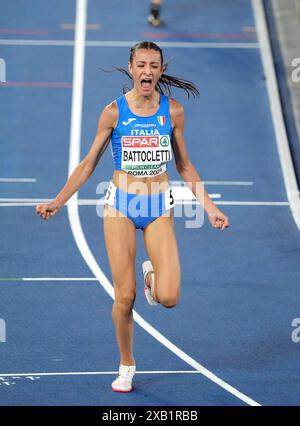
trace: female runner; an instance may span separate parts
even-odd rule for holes
[[[178,249],[174,229],[174,200],[167,173],[167,163],[174,157],[177,171],[190,188],[203,207],[213,227],[223,230],[229,226],[228,217],[220,211],[208,195],[201,183],[201,179],[188,155],[184,137],[184,110],[181,104],[169,96],[171,86],[182,88],[189,94],[197,95],[198,91],[194,85],[188,81],[167,75],[161,48],[152,42],[140,42],[131,48],[128,70],[118,69],[132,78],[133,86],[131,90],[105,107],[99,118],[97,134],[88,153],[75,169],[62,189],[51,203],[36,205],[36,211],[44,220],[54,216],[75,192],[79,190],[92,174],[110,141],[115,167],[114,173],[105,197],[104,216],[104,236],[114,285],[115,297],[112,313],[120,356],[119,374],[112,384],[112,390],[120,392],[129,392],[133,389],[132,382],[136,369],[133,351],[133,308],[136,292],[135,260],[136,248],[136,229],[142,229],[146,250],[150,259],[143,263],[145,294],[148,303],[154,305],[158,303],[167,308],[172,308],[177,304],[180,293],[180,265]]]

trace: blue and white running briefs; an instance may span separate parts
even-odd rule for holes
[[[111,181],[105,196],[104,204],[110,205],[130,219],[135,225],[136,229],[140,229],[142,230],[150,223],[171,209],[175,206],[171,185],[166,191],[155,194],[149,195],[129,193],[124,191],[119,188]]]

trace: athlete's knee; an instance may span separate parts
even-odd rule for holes
[[[168,298],[166,299],[162,299],[160,300],[160,304],[161,304],[166,308],[173,308],[177,305],[178,301],[178,299],[177,298],[171,299],[173,298]]]
[[[178,303],[179,299],[179,294],[177,293],[173,293],[175,294],[162,294],[158,296],[158,300],[160,304],[167,308],[171,308],[175,307]]]
[[[127,292],[123,292],[120,294],[116,295],[115,302],[115,306],[122,311],[127,313],[131,311],[133,307],[135,300],[136,295],[135,291],[125,291]]]
[[[176,306],[179,300],[180,294],[180,279],[173,277],[164,278],[163,280],[157,280],[155,283],[154,295],[156,300],[162,305],[167,308],[171,308]]]

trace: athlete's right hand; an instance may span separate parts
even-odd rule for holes
[[[53,201],[52,202],[44,204],[38,204],[36,207],[36,213],[42,218],[46,220],[53,216],[59,211],[60,207],[58,204]]]

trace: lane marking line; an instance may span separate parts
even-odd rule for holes
[[[191,48],[234,49],[258,49],[260,44],[256,43],[237,43],[199,42],[162,42],[158,41],[157,44],[164,48]],[[4,39],[0,39],[0,45],[25,46],[42,46],[65,47],[74,47],[74,40],[30,40],[22,39],[16,40]],[[86,47],[106,47],[110,48],[114,47],[125,48],[131,47],[138,41],[99,41],[95,40],[93,41],[86,41],[85,44]]]
[[[84,75],[85,43],[85,32],[87,5],[87,0],[77,0],[76,5],[76,19],[73,76],[74,83],[72,97],[70,147],[70,151],[68,175],[69,177],[80,161],[80,149],[82,122],[82,106]],[[206,377],[239,399],[252,406],[257,406],[261,405],[218,377],[195,360],[170,341],[147,322],[134,310],[133,315],[135,321],[139,325],[159,342],[185,362],[200,372]],[[104,289],[114,301],[114,291],[113,287],[101,269],[93,255],[88,245],[81,226],[78,207],[77,203],[70,203],[68,206],[68,213],[71,229],[76,243],[79,250],[87,264]],[[71,197],[76,200],[78,191]]]
[[[75,28],[75,24],[73,23],[63,23],[61,26],[62,29],[67,30],[74,30]],[[86,26],[86,30],[99,30],[100,28],[100,24],[96,24],[98,23],[94,24],[87,24]]]
[[[203,181],[204,186],[205,185],[214,185],[239,186],[253,186],[253,182],[249,181]],[[0,183],[21,182],[27,183],[28,182],[35,182],[38,180],[35,178],[0,178]],[[176,181],[170,180],[170,184],[174,186],[178,186],[181,187],[186,185],[183,181]],[[72,82],[71,85],[70,87],[72,87]]]
[[[254,183],[251,181],[203,181],[204,186],[205,185],[214,185],[239,186],[253,186]],[[0,178],[0,182],[35,182],[38,180],[35,178]],[[171,181],[169,181],[172,186],[178,186],[180,187],[185,186],[185,183],[182,181],[169,180]]]
[[[98,281],[97,278],[93,277],[87,277],[89,278],[83,277],[14,277],[8,277],[10,278],[0,277],[0,282],[4,282],[7,281],[11,282],[13,281],[18,282],[33,281],[31,282],[46,281],[94,281]]]
[[[263,201],[255,200],[251,201],[247,200],[246,201],[232,200],[215,201],[215,204],[220,205],[245,206],[289,206],[289,201]],[[33,207],[40,203],[46,203],[52,201],[52,199],[36,199],[32,198],[26,199],[0,198],[0,207]],[[99,199],[84,199],[70,200],[64,205],[67,206],[70,204],[75,203],[79,206],[100,206],[104,204],[104,198]],[[196,200],[183,200],[175,198],[176,205],[181,205],[196,204],[200,206],[199,202],[195,199]],[[219,195],[217,194],[211,194],[214,195]]]
[[[63,89],[67,89],[72,88],[72,84],[68,82],[44,82],[24,81],[5,81],[7,82],[0,83],[0,87],[23,87],[42,88]]]
[[[221,205],[226,205],[245,206],[289,206],[289,202],[287,201],[216,201],[216,204]]]
[[[29,183],[35,182],[38,180],[34,178],[0,178],[0,183],[14,183],[14,182]]]
[[[276,136],[276,141],[286,190],[292,214],[299,230],[300,230],[300,197],[291,156],[287,134],[284,121],[277,80],[270,42],[263,3],[262,0],[252,0],[252,6],[257,29],[259,43],[261,47],[261,58],[265,74],[271,111],[273,120],[273,124]]]
[[[0,28],[0,34],[20,35],[27,35],[46,36],[49,34],[49,30],[47,29],[25,29],[19,28],[15,29],[9,28]]]
[[[147,31],[142,33],[143,38],[146,39],[150,38],[157,39],[174,39],[178,38],[181,39],[198,40],[203,39],[212,40],[210,39],[219,40],[245,40],[252,41],[256,39],[256,32],[251,32],[229,33],[206,33],[184,32],[169,31],[159,32],[151,32]]]
[[[252,181],[204,181],[202,182],[206,185],[220,185],[237,186],[253,186],[254,182]]]
[[[98,372],[68,372],[38,373],[9,373],[1,374],[0,372],[0,378],[3,377],[11,377],[34,376],[60,376],[83,375],[113,375],[118,374],[118,371],[114,371],[100,372],[96,371]],[[166,370],[164,371],[136,371],[136,374],[200,374],[198,371],[194,370],[177,370],[179,371],[173,370]]]

